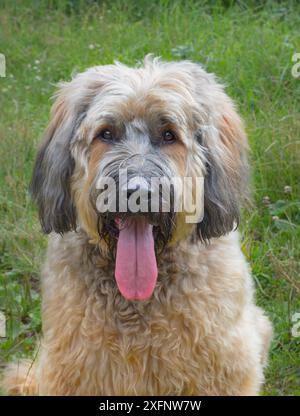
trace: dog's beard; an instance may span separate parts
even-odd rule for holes
[[[107,245],[115,263],[115,278],[120,291],[124,297],[130,300],[145,300],[151,297],[156,284],[157,274],[157,257],[165,248],[171,238],[175,222],[175,212],[159,213],[146,213],[136,214],[112,213],[108,212],[103,214],[98,215],[98,232],[101,239],[104,239]]]
[[[175,224],[175,212],[157,213],[143,213],[139,214],[117,213],[105,212],[98,215],[97,227],[100,238],[104,240],[109,250],[111,256],[115,261],[116,248],[120,230],[117,224],[118,220],[125,224],[127,219],[133,218],[144,217],[149,224],[153,226],[153,234],[155,245],[155,251],[157,256],[165,249],[172,236]]]

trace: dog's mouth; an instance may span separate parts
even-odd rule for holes
[[[124,221],[116,219],[116,224],[119,230],[119,233],[116,250],[116,255],[115,276],[118,287],[122,295],[129,300],[146,300],[151,297],[155,288],[158,273],[153,232],[153,225],[148,222],[145,216],[140,216],[128,218]]]
[[[98,220],[97,225],[99,237],[106,242],[111,260],[115,262],[115,277],[118,288],[123,297],[129,300],[137,300],[141,301],[149,299],[153,294],[158,276],[157,259],[171,241],[175,224],[176,213],[172,210],[165,212],[139,212],[135,213],[127,212],[115,212],[107,211],[98,215]]]

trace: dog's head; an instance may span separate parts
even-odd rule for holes
[[[53,107],[51,121],[36,160],[31,187],[33,196],[39,207],[39,215],[44,232],[64,233],[81,226],[95,243],[99,244],[102,255],[116,253],[116,277],[119,288],[124,296],[131,299],[145,299],[151,296],[155,285],[157,273],[156,256],[164,246],[196,235],[203,241],[226,234],[239,223],[239,206],[247,188],[246,138],[242,123],[231,101],[213,75],[207,73],[198,65],[187,61],[166,63],[146,56],[143,67],[131,69],[121,64],[96,67],[76,76],[72,81],[61,85]],[[186,221],[194,207],[194,221]]]

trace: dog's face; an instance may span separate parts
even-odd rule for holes
[[[202,241],[223,235],[232,230],[239,219],[239,204],[246,190],[247,173],[246,154],[247,143],[242,124],[231,101],[212,75],[207,73],[198,65],[188,62],[166,63],[147,57],[142,68],[132,69],[120,64],[93,68],[75,77],[71,82],[62,84],[52,111],[52,118],[36,161],[32,183],[32,193],[38,205],[41,223],[44,231],[62,233],[73,230],[79,225],[85,230],[93,241],[99,245],[103,256],[115,253],[117,283],[122,294],[129,299],[148,299],[154,290],[157,275],[156,256],[165,245],[196,234]],[[196,224],[186,223],[187,206],[177,213],[176,205],[183,192],[172,185],[166,198],[159,185],[153,186],[152,178],[162,178],[172,182],[173,178],[192,178],[191,193],[196,204],[203,200],[196,197],[197,192],[204,193],[203,206],[198,209],[203,215]],[[198,178],[204,178],[204,189],[199,190]],[[158,203],[153,210],[151,203],[156,196]],[[113,204],[106,204],[110,196]],[[163,208],[167,198],[167,209]]]

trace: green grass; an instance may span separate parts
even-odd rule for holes
[[[257,2],[239,2],[239,6],[233,1],[211,1],[125,1],[91,2],[86,7],[79,1],[28,1],[0,2],[0,52],[7,56],[7,78],[0,78],[0,219],[0,309],[7,316],[7,338],[0,340],[1,365],[14,358],[32,354],[40,331],[39,269],[45,252],[46,240],[40,231],[35,208],[30,201],[27,191],[37,142],[47,122],[51,97],[59,80],[69,79],[71,73],[96,64],[107,64],[116,59],[131,65],[151,51],[167,60],[186,58],[201,62],[208,71],[215,72],[228,86],[227,91],[235,99],[246,122],[250,142],[253,173],[254,206],[244,214],[242,230],[244,253],[251,264],[257,287],[257,302],[265,308],[275,327],[269,366],[266,373],[265,395],[300,395],[300,337],[292,337],[292,315],[300,310],[299,282],[300,264],[300,129],[299,109],[300,78],[296,79],[291,76],[292,54],[300,51],[299,28],[300,6],[293,2]],[[284,193],[284,186],[293,187],[290,193]],[[267,195],[270,199],[270,205],[262,201]]]

